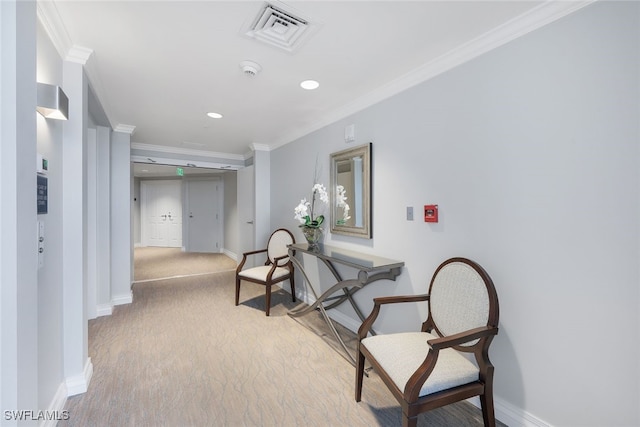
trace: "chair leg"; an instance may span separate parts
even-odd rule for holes
[[[417,416],[409,417],[407,415],[403,414],[402,419],[402,426],[405,427],[417,427]]]
[[[292,273],[289,280],[290,280],[291,289],[292,301],[292,302],[296,302],[295,286],[294,281],[294,277]]]
[[[479,396],[483,415],[483,419],[485,427],[495,427],[496,423],[495,418],[494,406],[493,397],[493,375],[494,369],[493,365],[489,365],[486,372],[484,379],[485,386],[484,387],[484,393]]]
[[[235,305],[238,306],[239,304],[240,285],[241,280],[240,280],[238,276],[236,276],[236,280],[235,299]]]
[[[358,350],[358,356],[356,368],[356,383],[355,398],[356,402],[360,402],[361,398],[363,382],[364,367],[365,363],[365,358],[363,354]]]
[[[267,284],[266,287],[266,316],[269,316],[270,312],[271,298],[271,285]]]
[[[485,388],[485,393],[479,396],[483,415],[484,427],[495,427],[496,425],[494,407],[492,392],[488,392]]]

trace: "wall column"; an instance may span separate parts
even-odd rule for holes
[[[131,287],[133,279],[132,269],[133,261],[133,250],[131,224],[132,220],[131,215],[132,194],[130,133],[114,131],[111,135],[111,251],[111,301],[113,305],[132,303],[132,296]]]
[[[270,177],[271,173],[270,166],[270,152],[254,144],[252,148],[254,151],[253,155],[254,167],[255,191],[255,241],[257,246],[260,247],[266,243],[271,233],[270,212],[270,183],[271,181]]]
[[[0,281],[0,376],[0,409],[5,410],[38,410],[37,285],[36,182],[36,38],[36,1],[2,0],[0,4],[0,109]],[[3,425],[16,425],[16,420],[6,420],[3,414]]]
[[[83,64],[64,60],[63,69],[64,89],[69,99],[69,119],[64,127],[63,150],[63,173],[63,284],[64,374],[69,396],[86,392],[92,373],[92,366],[88,353],[88,318],[86,309],[87,257],[87,188],[86,184],[88,104],[88,84],[84,73]]]

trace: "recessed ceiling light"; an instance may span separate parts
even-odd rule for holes
[[[207,117],[208,116],[215,119],[219,119],[223,117],[223,115],[219,113],[214,112],[211,112],[207,113]]]
[[[309,90],[313,90],[318,88],[319,87],[319,83],[317,81],[313,80],[306,80],[302,82],[301,81],[300,86],[304,89]]]

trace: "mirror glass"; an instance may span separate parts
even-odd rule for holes
[[[331,154],[331,175],[330,184],[331,204],[330,217],[332,233],[368,238],[372,238],[371,227],[371,143]]]

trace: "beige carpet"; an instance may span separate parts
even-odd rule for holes
[[[400,408],[376,374],[365,378],[362,403],[354,400],[354,368],[319,335],[329,334],[315,314],[298,320],[288,316],[287,311],[293,307],[289,294],[281,290],[274,293],[270,318],[264,315],[264,287],[247,283],[242,286],[240,307],[234,306],[234,271],[225,271],[206,275],[136,283],[133,288],[133,303],[116,307],[113,315],[89,321],[89,352],[94,368],[94,373],[87,393],[69,398],[66,407],[71,418],[58,422],[59,426],[381,426],[400,426]],[[419,420],[419,426],[482,426],[480,410],[467,403],[461,403],[422,415]]]
[[[143,281],[155,279],[181,277],[179,276],[209,273],[231,270],[235,270],[237,265],[235,261],[223,254],[217,253],[204,253],[184,252],[179,248],[142,247],[134,249],[134,281]]]

